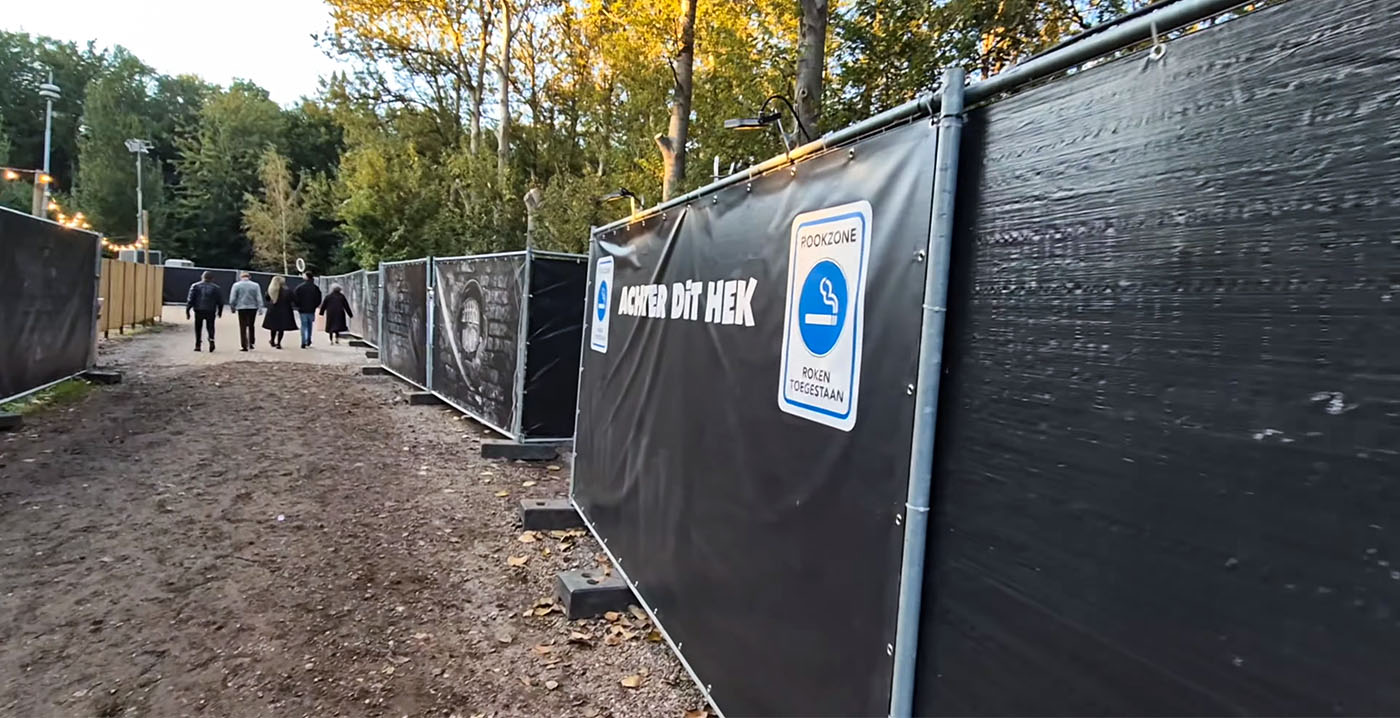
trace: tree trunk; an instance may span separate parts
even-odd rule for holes
[[[481,33],[479,38],[475,60],[475,81],[470,90],[470,98],[472,113],[470,125],[470,152],[474,156],[478,153],[481,142],[481,119],[486,82],[493,17],[489,12],[487,4],[483,2],[478,5],[478,13],[481,24]]]
[[[801,13],[796,85],[796,112],[803,125],[815,136],[819,134],[825,63],[825,49],[829,12],[829,0],[801,0]]]
[[[498,178],[503,192],[508,174],[510,127],[511,122],[509,101],[510,85],[511,48],[514,34],[511,0],[502,1],[502,40],[498,65],[500,81],[500,93],[499,100],[500,112],[498,136]]]
[[[693,88],[693,68],[695,37],[695,25],[698,0],[680,0],[681,12],[679,23],[681,45],[674,67],[674,95],[670,117],[669,135],[658,135],[655,140],[662,154],[664,169],[662,202],[668,199],[684,184],[686,149]]]

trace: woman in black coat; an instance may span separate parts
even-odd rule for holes
[[[277,349],[281,349],[282,340],[286,330],[295,332],[298,328],[293,307],[293,293],[286,288],[284,277],[276,276],[271,279],[267,295],[269,300],[265,317],[262,327],[270,331],[270,344]]]
[[[324,299],[320,307],[320,314],[325,316],[325,328],[332,343],[339,344],[339,334],[348,332],[347,318],[353,317],[348,300],[344,295],[341,286],[337,284],[332,286],[330,293]]]

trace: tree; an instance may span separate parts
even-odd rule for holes
[[[698,0],[680,0],[680,11],[678,23],[678,45],[671,66],[674,79],[674,86],[668,135],[658,135],[655,140],[663,156],[664,172],[662,195],[663,201],[669,198],[684,182],[686,163],[686,147],[691,111],[691,103],[694,85],[693,71],[695,52],[695,28]]]
[[[824,77],[826,65],[826,39],[829,13],[827,0],[801,0],[801,14],[796,84],[796,112],[801,124],[814,134],[819,132]]]
[[[155,124],[151,119],[151,103],[147,91],[153,71],[120,47],[113,51],[110,69],[92,81],[87,88],[82,119],[84,130],[78,139],[79,165],[75,194],[79,206],[96,228],[129,241],[138,236],[135,160],[124,144],[130,138],[150,139]],[[158,155],[154,164],[147,155],[140,158],[145,165],[142,177],[143,207],[158,215],[162,204],[163,184]],[[160,247],[161,235],[153,233],[153,244]]]
[[[263,154],[259,167],[259,177],[262,183],[262,196],[244,194],[243,227],[252,245],[254,263],[262,268],[275,270],[279,263],[283,274],[290,274],[290,259],[292,255],[301,256],[306,252],[300,236],[309,223],[301,183],[294,184],[288,160],[272,147],[268,147]]]
[[[251,245],[242,230],[243,197],[259,187],[258,170],[263,153],[269,146],[281,148],[286,126],[282,112],[263,89],[251,83],[238,81],[227,90],[213,94],[200,110],[199,123],[193,134],[180,140],[180,157],[177,164],[182,180],[172,218],[177,227],[171,238],[173,249],[205,266],[244,267],[251,257]]]

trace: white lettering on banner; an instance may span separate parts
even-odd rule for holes
[[[867,278],[872,216],[870,203],[863,201],[800,214],[793,221],[790,240],[788,282],[784,320],[781,363],[777,400],[781,411],[844,431],[850,431],[856,423],[864,326],[864,303]]]
[[[590,345],[593,350],[602,353],[607,353],[610,319],[614,310],[612,306],[614,268],[612,257],[603,257],[597,261],[594,280],[593,317]]]
[[[617,291],[617,314],[641,318],[703,321],[707,323],[753,327],[755,322],[752,304],[758,281],[754,276],[743,279],[701,281],[688,279],[670,284],[648,284],[623,287]],[[611,283],[611,263],[608,278]]]

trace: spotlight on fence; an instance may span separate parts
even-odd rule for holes
[[[770,126],[777,126],[786,151],[791,154],[793,140],[799,132],[807,143],[812,141],[812,137],[802,122],[790,100],[782,95],[775,94],[768,97],[760,107],[757,117],[728,119],[724,123],[724,128],[739,131],[760,130]],[[782,127],[780,112],[767,113],[768,106],[775,101],[781,102],[792,116],[794,123],[794,129],[790,133]]]
[[[630,203],[630,210],[632,215],[637,214],[638,209],[638,205],[643,199],[626,188],[619,188],[618,190],[599,198],[604,201],[612,201],[625,198],[629,199]]]
[[[761,130],[781,119],[780,113],[772,113],[753,118],[738,118],[728,119],[724,121],[724,125],[725,129],[740,131],[746,131]]]

